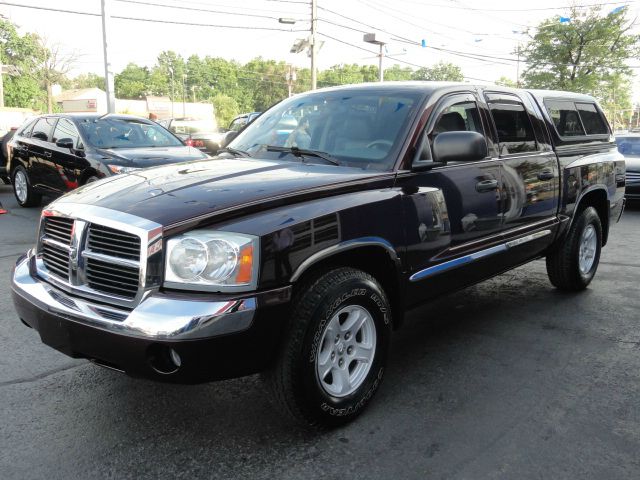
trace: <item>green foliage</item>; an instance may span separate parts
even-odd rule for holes
[[[15,66],[21,73],[17,76],[4,75],[4,98],[6,107],[14,107],[31,108],[42,111],[46,105],[46,92],[41,89],[37,73],[44,56],[36,35],[27,33],[21,36],[13,23],[0,19],[0,56],[3,64]]]
[[[68,79],[65,83],[68,85],[62,85],[66,88],[75,89],[96,88],[105,89],[105,78],[101,76],[94,73],[88,73],[84,74],[81,74],[74,78]]]
[[[150,92],[150,73],[146,67],[140,67],[130,62],[121,73],[115,75],[114,81],[116,98],[131,99],[138,99]]]
[[[462,82],[464,79],[461,68],[454,64],[446,62],[440,62],[431,67],[422,67],[412,74],[412,80],[446,81]]]
[[[517,83],[509,78],[505,76],[501,76],[498,80],[496,80],[495,84],[500,86],[512,88],[516,88],[517,87]]]
[[[609,82],[612,77],[630,75],[630,70],[624,61],[638,55],[640,36],[631,33],[632,23],[627,17],[628,11],[626,7],[603,15],[597,6],[587,10],[575,8],[570,9],[570,23],[560,23],[560,17],[555,16],[544,21],[539,25],[534,36],[524,49],[528,66],[523,75],[523,81],[527,87],[553,89],[594,94],[601,89],[603,83]]]
[[[240,113],[236,100],[233,98],[223,94],[217,94],[211,98],[214,108],[217,122],[220,127],[226,127],[230,124],[231,120]]]

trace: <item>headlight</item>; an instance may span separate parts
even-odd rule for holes
[[[165,267],[165,286],[171,288],[211,291],[247,291],[256,287],[259,261],[259,237],[242,234],[210,230],[197,230],[169,239],[167,243]]]
[[[120,174],[129,173],[135,171],[140,170],[140,168],[123,166],[117,165],[107,165],[107,166],[112,173],[116,174]]]

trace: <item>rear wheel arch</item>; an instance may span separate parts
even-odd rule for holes
[[[602,246],[606,245],[608,239],[610,218],[609,214],[610,204],[607,191],[602,185],[591,189],[586,192],[580,197],[572,218],[572,223],[578,219],[583,211],[589,207],[593,207],[595,209],[599,216],[602,228]]]
[[[294,273],[291,278],[294,288],[294,295],[299,288],[308,283],[309,279],[329,270],[342,267],[350,267],[366,272],[377,280],[381,285],[390,302],[393,328],[397,329],[401,326],[404,316],[404,307],[400,271],[400,261],[394,249],[385,241],[378,242],[364,239],[361,243],[353,242],[335,246],[317,253],[308,258]]]

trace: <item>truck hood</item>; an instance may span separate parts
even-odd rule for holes
[[[57,200],[52,206],[61,203],[90,204],[128,213],[154,221],[165,226],[192,225],[215,216],[234,216],[301,200],[334,194],[341,190],[349,191],[376,187],[378,180],[391,184],[394,174],[390,172],[372,172],[356,168],[328,165],[309,164],[298,161],[281,161],[250,159],[216,159],[170,165],[142,170],[107,178],[72,191]]]
[[[100,154],[104,156],[107,161],[113,158],[117,164],[130,167],[143,168],[193,160],[199,160],[205,158],[201,151],[192,147],[184,146],[175,146],[173,147],[128,148],[108,149],[96,149]]]

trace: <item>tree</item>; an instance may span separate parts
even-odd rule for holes
[[[36,76],[38,66],[41,61],[41,51],[38,44],[38,39],[36,35],[27,33],[23,37],[18,33],[15,25],[9,21],[0,19],[0,58],[3,64],[15,66],[21,74],[14,76],[4,75],[4,105],[11,107],[31,108],[37,110],[43,110],[46,98]]]
[[[496,80],[495,84],[501,86],[513,88],[517,88],[517,82],[505,76],[501,76],[498,80]]]
[[[92,88],[96,88],[105,89],[105,78],[101,76],[94,73],[83,73],[74,78],[68,79],[68,88],[79,89]]]
[[[137,99],[151,92],[150,81],[150,75],[149,70],[145,67],[141,67],[133,63],[129,63],[122,72],[116,74],[114,78],[115,94],[117,98],[130,99]]]
[[[633,22],[627,19],[628,7],[619,7],[602,16],[600,7],[595,6],[587,10],[571,7],[570,12],[570,22],[562,22],[558,15],[544,21],[538,26],[536,32],[524,49],[527,65],[523,75],[524,84],[530,88],[542,88],[587,93],[595,93],[603,82],[609,81],[617,75],[628,78],[630,70],[625,61],[637,55],[640,36],[632,33]]]
[[[461,68],[454,64],[446,62],[440,62],[431,67],[423,67],[417,70],[412,76],[412,80],[448,81],[455,81],[460,82],[464,80]]]
[[[64,52],[59,43],[51,43],[45,38],[38,37],[38,46],[40,50],[38,70],[37,75],[46,91],[48,113],[53,113],[53,101],[52,86],[63,81],[68,73],[74,66],[78,55],[74,52]]]
[[[240,113],[237,102],[232,98],[223,94],[217,94],[210,100],[214,106],[215,114],[218,125],[224,127],[228,126],[233,118]]]

